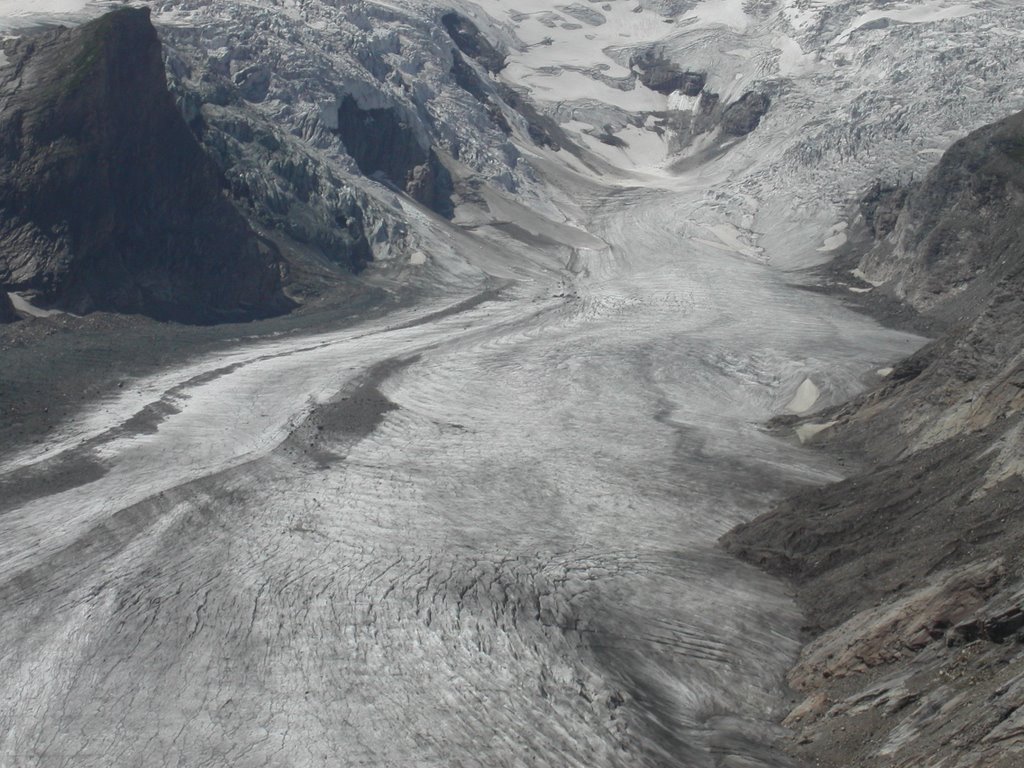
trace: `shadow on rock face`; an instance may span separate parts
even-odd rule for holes
[[[5,291],[0,290],[0,323],[8,323],[13,322],[19,319],[14,307],[10,299]]]
[[[454,12],[450,12],[442,16],[441,21],[447,32],[461,52],[467,56],[474,59],[489,72],[496,74],[506,67],[505,55],[489,42],[472,21]]]
[[[222,192],[223,181],[182,118],[167,88],[159,40],[146,9],[123,9],[71,30],[62,29],[7,44],[11,64],[0,77],[0,160],[0,285],[33,293],[42,304],[79,313],[108,310],[192,323],[247,319],[281,313],[292,307],[281,291],[281,262],[276,248],[259,238]]]
[[[380,174],[411,197],[449,219],[454,214],[450,198],[453,190],[451,177],[432,148],[423,146],[412,127],[395,108],[361,108],[353,97],[345,96],[338,105],[336,131],[362,173],[371,177]]]
[[[705,72],[688,71],[654,51],[648,51],[644,54],[630,59],[630,67],[638,72],[640,81],[646,87],[663,94],[668,95],[678,91],[689,97],[698,96],[704,89],[707,77]]]
[[[757,128],[761,119],[768,111],[770,104],[769,96],[755,91],[748,91],[742,95],[740,99],[727,106],[721,114],[721,124],[724,134],[737,137],[747,135]]]

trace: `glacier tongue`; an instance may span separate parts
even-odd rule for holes
[[[877,176],[923,169],[956,134],[1021,105],[1024,65],[1015,53],[1023,24],[1010,2],[909,3],[884,16],[868,0],[617,0],[595,3],[272,0],[152,1],[174,90],[250,214],[341,261],[363,242],[375,259],[366,279],[423,293],[417,307],[351,328],[257,342],[138,382],[35,446],[5,458],[0,474],[37,473],[78,455],[103,463],[101,479],[2,510],[0,537],[0,765],[347,765],[786,766],[772,746],[784,672],[796,653],[799,617],[781,585],[723,556],[715,540],[789,488],[838,476],[829,460],[766,434],[757,426],[815,387],[815,407],[838,402],[862,388],[863,376],[923,343],[791,285],[840,231],[853,195]],[[411,147],[430,148],[452,176],[451,221],[416,200],[393,165],[368,178],[339,137],[338,108],[348,97],[362,110],[392,110]],[[666,76],[724,106],[761,92],[771,101],[752,133],[727,136],[718,122],[673,144],[700,111],[701,95],[659,92],[641,84],[637,61],[674,64]],[[501,69],[460,51],[441,19],[454,8],[508,58]],[[156,429],[138,431],[140,416],[162,415]]]

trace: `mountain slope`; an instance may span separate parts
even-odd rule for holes
[[[275,249],[263,243],[224,196],[216,172],[187,127],[167,90],[160,45],[147,10],[119,10],[73,30],[62,30],[18,42],[10,48],[11,65],[0,72],[0,286],[32,293],[41,304],[80,313],[101,309],[195,322],[263,316],[285,310],[290,305],[282,294],[279,259]]]
[[[847,405],[815,416],[815,422],[835,422],[822,443],[865,451],[873,468],[842,483],[804,492],[723,539],[730,550],[794,581],[816,637],[789,678],[808,698],[789,721],[802,729],[802,750],[825,765],[945,765],[990,767],[1019,765],[1024,744],[1024,518],[1021,514],[1024,473],[1024,158],[1024,112],[980,129],[953,145],[926,179],[906,196],[893,232],[864,257],[862,270],[929,316],[956,318],[953,329],[895,369],[890,382]]]
[[[983,127],[952,145],[929,175],[909,193],[893,232],[861,260],[860,268],[869,280],[890,286],[896,295],[922,312],[957,317],[976,314],[979,302],[985,301],[997,283],[1021,268],[1024,221],[1021,216],[1024,198],[1024,113],[1019,113],[997,123]]]

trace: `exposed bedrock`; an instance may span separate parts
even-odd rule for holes
[[[541,113],[526,96],[522,95],[514,88],[504,83],[497,83],[497,90],[502,100],[511,108],[520,114],[525,120],[529,137],[537,145],[557,151],[564,148],[572,150],[576,149],[575,145],[556,121],[550,117]]]
[[[463,54],[475,60],[488,71],[496,74],[506,67],[506,56],[491,43],[487,39],[472,21],[454,12],[450,12],[443,15],[441,19],[443,25],[455,44]]]
[[[0,323],[9,323],[17,320],[18,316],[10,299],[5,291],[0,290]]]
[[[669,153],[675,154],[683,152],[699,141],[704,156],[712,156],[721,152],[725,145],[756,130],[771,104],[771,98],[761,91],[748,91],[734,102],[724,103],[718,93],[706,91],[701,92],[695,105],[689,110],[673,110],[654,114],[657,127],[667,133]]]
[[[1024,253],[1024,112],[980,129],[954,144],[927,177],[906,198],[890,237],[874,248],[862,261],[861,268],[872,280],[885,283],[900,297],[920,311],[961,315],[978,311],[977,302],[985,300],[999,280],[1019,269]]]
[[[766,94],[755,91],[747,91],[738,100],[725,106],[721,113],[720,122],[723,131],[726,135],[736,137],[745,136],[757,128],[761,119],[767,112],[770,105],[770,99]]]
[[[167,88],[160,44],[146,10],[122,9],[73,30],[60,30],[8,45],[12,65],[2,72],[0,127],[0,286],[31,292],[44,304],[74,311],[113,310],[187,322],[208,322],[270,315],[287,310],[290,304],[281,291],[280,260],[275,248],[260,239],[223,194],[221,178],[182,119]]]
[[[453,190],[451,177],[432,148],[423,146],[410,124],[396,108],[362,108],[353,97],[345,95],[338,105],[336,131],[363,174],[372,177],[380,174],[415,199],[443,215],[449,217],[454,213],[450,197]]]
[[[681,112],[675,118],[692,137],[709,131],[718,126],[727,137],[744,137],[757,128],[761,119],[768,111],[771,101],[766,93],[754,90],[747,91],[733,102],[723,103],[718,94],[706,89],[707,73],[702,71],[690,71],[672,61],[655,48],[630,57],[629,66],[636,74],[643,85],[665,95],[679,93],[689,98],[701,97],[695,110],[691,112]]]
[[[894,230],[899,216],[910,190],[907,186],[882,182],[878,179],[861,199],[859,206],[859,210],[871,235],[877,239],[884,238]]]
[[[814,415],[813,421],[833,426],[820,433],[820,442],[862,457],[869,469],[841,483],[801,493],[722,540],[731,551],[793,581],[817,639],[806,648],[789,682],[808,696],[787,720],[799,732],[797,752],[821,765],[955,765],[961,768],[1000,768],[1021,765],[1024,743],[1024,516],[1024,258],[1024,115],[1018,114],[979,130],[952,146],[921,185],[907,189],[875,185],[861,205],[867,225],[882,238],[861,263],[866,272],[926,315],[946,322],[951,329],[926,348],[896,366],[884,384],[849,404]]]
[[[632,57],[628,60],[630,68],[638,72],[641,83],[651,89],[666,95],[679,91],[690,97],[698,96],[704,88],[707,78],[706,73],[685,70],[656,51],[650,50]]]

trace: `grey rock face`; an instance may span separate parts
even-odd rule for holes
[[[869,230],[876,239],[884,238],[894,230],[899,216],[910,190],[906,187],[876,181],[860,201],[859,208]]]
[[[528,135],[533,142],[540,146],[549,148],[557,151],[563,148],[572,148],[574,145],[559,124],[551,118],[539,112],[532,103],[515,89],[504,83],[499,83],[496,88],[502,100],[511,108],[521,115],[526,122]]]
[[[719,131],[717,144],[704,150],[711,155],[719,152],[725,142],[748,135],[758,127],[762,118],[768,111],[771,101],[768,95],[758,91],[747,91],[736,102],[724,103],[718,93],[705,90],[698,92],[700,97],[693,111],[670,111],[659,115],[662,127],[669,132],[671,152],[678,152],[690,146],[699,137]]]
[[[1006,727],[993,710],[1024,672],[1017,636],[1023,625],[1024,525],[1019,512],[1024,480],[1024,196],[1024,113],[982,128],[952,146],[920,185],[909,190],[875,185],[861,204],[866,223],[882,239],[861,263],[869,273],[887,280],[917,309],[951,323],[950,330],[931,345],[896,366],[884,384],[849,404],[814,416],[815,420],[835,423],[824,442],[866,455],[875,468],[840,483],[802,493],[723,539],[730,551],[794,581],[812,627],[823,634],[805,652],[789,682],[809,696],[788,722],[802,729],[800,750],[810,763],[847,765],[888,743],[896,756],[927,755],[932,761],[969,766],[1016,765],[1008,746],[1020,737],[1019,722]],[[964,645],[971,644],[971,673],[957,669]],[[956,700],[955,711],[941,706]]]
[[[512,130],[506,118],[496,97],[473,68],[469,65],[458,51],[452,50],[452,66],[450,72],[458,85],[484,106],[492,122],[506,135],[512,135]]]
[[[79,312],[107,309],[193,323],[248,318],[284,312],[290,305],[281,290],[280,262],[276,250],[258,237],[222,193],[221,180],[186,125],[167,90],[160,44],[146,9],[117,11],[71,31],[62,30],[12,46],[13,65],[3,72],[0,129],[0,285],[30,291],[48,305]]]
[[[450,199],[453,190],[450,176],[432,149],[421,145],[408,120],[396,108],[362,109],[351,96],[345,96],[337,108],[336,130],[349,153],[364,174],[371,177],[381,174],[412,197],[443,215],[451,217],[453,211]]]
[[[723,132],[727,135],[737,137],[747,135],[758,127],[761,119],[768,111],[770,104],[769,96],[755,91],[748,91],[741,96],[741,98],[725,107],[721,115],[721,124]]]
[[[530,134],[530,119],[502,100],[498,83],[486,74],[503,59],[481,30],[453,18],[451,35],[440,22],[444,10],[427,17],[392,5],[303,3],[300,19],[282,14],[271,4],[175,0],[175,23],[157,23],[165,48],[170,87],[187,122],[225,178],[235,203],[255,226],[276,238],[289,259],[312,259],[289,270],[289,291],[298,296],[302,274],[309,268],[337,267],[334,273],[359,272],[371,262],[386,279],[401,273],[411,253],[423,251],[423,232],[403,217],[394,195],[398,190],[447,217],[453,205],[449,198],[455,182],[492,185],[507,192],[532,188],[538,180],[513,143]]]
[[[982,128],[954,144],[918,187],[908,194],[891,236],[893,242],[880,244],[862,260],[861,269],[878,282],[884,282],[919,311],[958,316],[978,310],[999,281],[1019,271],[1024,240],[1024,113],[1019,113],[997,123]]]

